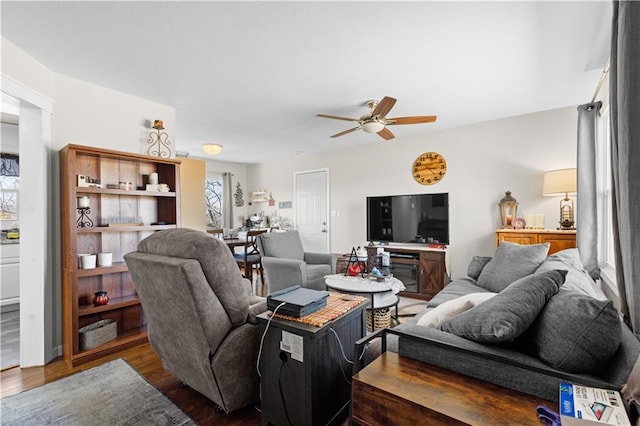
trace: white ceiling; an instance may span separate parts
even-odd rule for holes
[[[363,144],[401,143],[403,137],[473,123],[589,102],[608,58],[611,20],[611,3],[595,1],[549,2],[457,2],[397,2],[247,2],[166,2],[143,1],[1,2],[2,36],[55,72],[176,107],[176,129],[167,129],[178,150],[188,150],[192,156],[205,157],[199,146],[207,141],[225,145],[217,160],[253,163],[298,153],[310,153]],[[390,96],[399,99],[388,117],[437,114],[437,123],[390,127],[397,138],[387,143],[377,135],[359,131],[331,140],[329,136],[354,126],[349,122],[314,117],[319,113],[358,117],[367,112],[365,101]]]

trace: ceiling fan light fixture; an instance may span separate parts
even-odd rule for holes
[[[216,155],[220,153],[222,151],[223,147],[222,145],[213,143],[206,143],[208,144],[203,144],[202,147],[205,152],[210,155]]]
[[[361,126],[363,131],[370,133],[377,133],[383,129],[385,127],[384,124],[378,121],[370,121],[365,123]]]

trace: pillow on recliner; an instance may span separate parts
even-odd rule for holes
[[[459,314],[441,325],[441,330],[478,342],[493,343],[510,342],[525,332],[536,319],[537,315],[547,302],[558,290],[564,281],[566,271],[554,270],[539,273],[527,276],[518,280],[490,299],[467,311]]]
[[[611,300],[599,300],[568,289],[562,289],[550,299],[534,323],[522,338],[526,343],[533,343],[537,356],[551,366],[560,370],[577,373],[597,372],[599,368],[615,354],[621,341],[622,331],[619,316]]]
[[[477,285],[496,293],[500,292],[515,281],[528,275],[533,274],[536,270],[544,261],[547,255],[550,243],[528,245],[524,245],[503,241],[499,246],[494,256],[484,267],[477,280]]]

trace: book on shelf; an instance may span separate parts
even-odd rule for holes
[[[584,386],[568,383],[561,383],[559,401],[562,426],[610,425],[621,426],[631,426],[627,413],[626,413],[620,393],[614,390],[597,388]]]

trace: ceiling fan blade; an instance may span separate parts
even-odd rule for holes
[[[396,125],[415,124],[435,122],[438,116],[410,116],[408,117],[403,117],[389,118],[385,119],[388,125]]]
[[[390,140],[394,138],[395,137],[393,133],[388,129],[386,127],[376,133],[380,136],[386,140]]]
[[[334,119],[342,120],[347,121],[359,121],[359,119],[332,115],[324,114],[316,114],[317,117],[327,118]]]
[[[393,98],[385,96],[377,105],[372,112],[371,117],[380,116],[378,117],[384,118],[388,112],[392,109],[395,104],[397,100]]]
[[[359,126],[354,128],[353,128],[330,136],[331,138],[335,138],[355,131],[361,129],[361,127]]]

